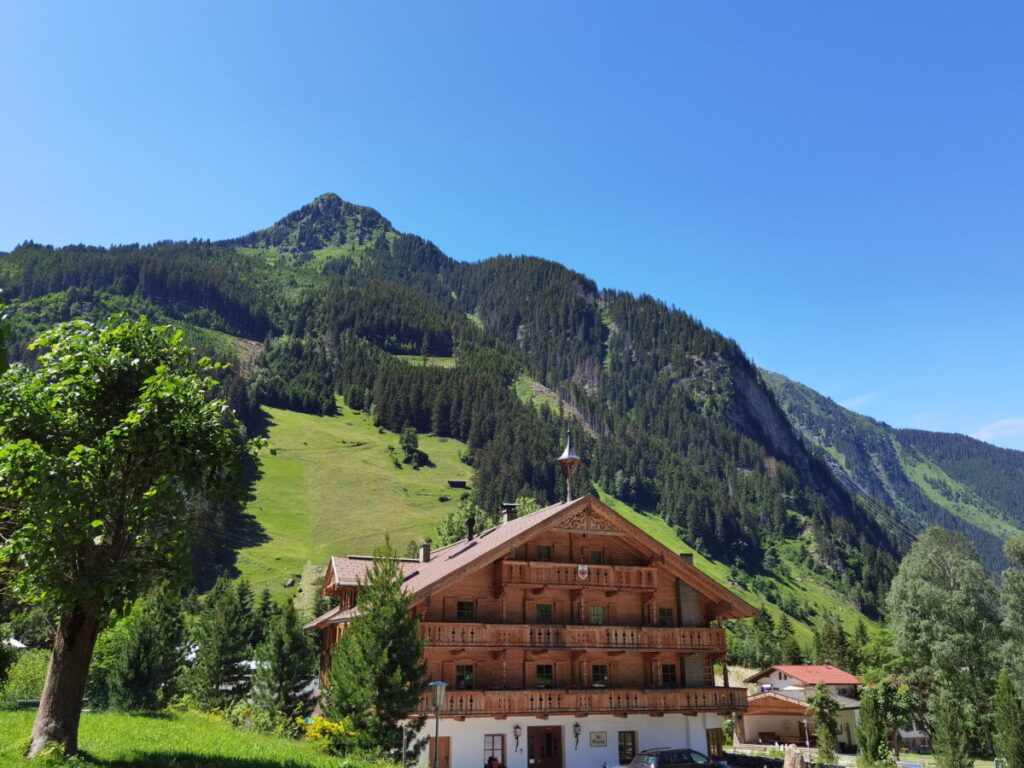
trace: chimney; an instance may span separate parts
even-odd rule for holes
[[[426,538],[420,545],[419,561],[424,563],[429,562],[431,557],[431,547],[432,541],[430,538]]]
[[[473,541],[475,534],[475,524],[476,522],[474,517],[468,517],[466,520],[467,537],[467,541]]]
[[[503,515],[503,519],[505,523],[511,522],[517,518],[517,512],[518,504],[511,502],[503,502],[502,505]]]
[[[688,553],[682,552],[678,554],[682,560],[690,565],[693,565],[693,553]]]

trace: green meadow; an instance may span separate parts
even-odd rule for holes
[[[393,545],[403,554],[410,541],[434,534],[436,523],[448,505],[456,504],[462,491],[448,488],[448,479],[470,480],[472,469],[459,459],[466,446],[456,440],[420,435],[419,447],[431,464],[417,469],[403,463],[398,434],[377,428],[368,414],[351,410],[339,401],[339,415],[328,418],[272,408],[265,409],[269,425],[269,444],[260,454],[260,473],[245,511],[257,518],[268,541],[239,551],[238,568],[257,590],[267,587],[279,594],[287,591],[283,583],[302,574],[308,564],[321,568],[332,555],[370,554],[387,533]]]

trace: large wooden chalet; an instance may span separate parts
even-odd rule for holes
[[[690,747],[713,754],[721,751],[721,717],[746,709],[746,689],[715,686],[711,666],[726,653],[725,630],[713,625],[723,619],[754,616],[755,609],[694,567],[690,557],[668,549],[591,495],[518,517],[508,509],[503,524],[476,534],[470,521],[464,540],[432,552],[427,540],[418,559],[400,560],[427,645],[428,678],[449,684],[441,714],[440,768],[480,768],[491,754],[510,768],[599,768],[627,763],[638,750],[655,747]],[[359,581],[372,560],[367,557],[333,557],[328,567],[323,593],[338,599],[339,605],[307,626],[323,630],[322,670],[330,664],[331,649],[354,611]],[[419,706],[423,714],[434,714],[428,693]],[[433,765],[435,745],[431,736],[428,754],[421,755]]]

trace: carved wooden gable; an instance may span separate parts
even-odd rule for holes
[[[581,531],[622,532],[622,528],[616,524],[612,519],[597,511],[588,505],[562,520],[557,527],[561,529]]]

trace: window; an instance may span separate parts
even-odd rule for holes
[[[672,608],[658,608],[658,626],[674,626],[675,624]]]
[[[554,684],[553,665],[547,664],[538,664],[536,668],[536,688],[552,688]]]
[[[625,765],[629,763],[636,754],[636,732],[632,731],[620,731],[618,734],[618,761],[620,765]]]
[[[713,760],[720,760],[724,758],[724,738],[722,729],[709,729],[706,731],[707,735],[708,749],[708,756]]]
[[[549,545],[537,545],[536,550],[536,560],[547,562],[552,560],[552,547]]]
[[[603,564],[604,560],[602,551],[594,550],[590,550],[590,563],[597,565]]]
[[[609,687],[609,674],[608,665],[604,664],[596,664],[592,666],[592,686],[596,688],[605,688]]]
[[[473,664],[468,665],[456,665],[455,682],[455,688],[458,690],[473,690],[474,672]]]
[[[484,737],[484,764],[491,757],[497,758],[500,766],[505,766],[505,738],[504,734],[486,734]]]
[[[590,624],[595,625],[607,625],[607,606],[590,606]]]
[[[475,603],[472,601],[458,601],[456,608],[456,620],[462,622],[469,622],[475,620]]]
[[[536,623],[549,625],[554,623],[554,612],[552,604],[538,604],[536,607]]]
[[[668,687],[675,687],[677,684],[676,664],[663,664],[661,668],[661,681],[663,686]]]

